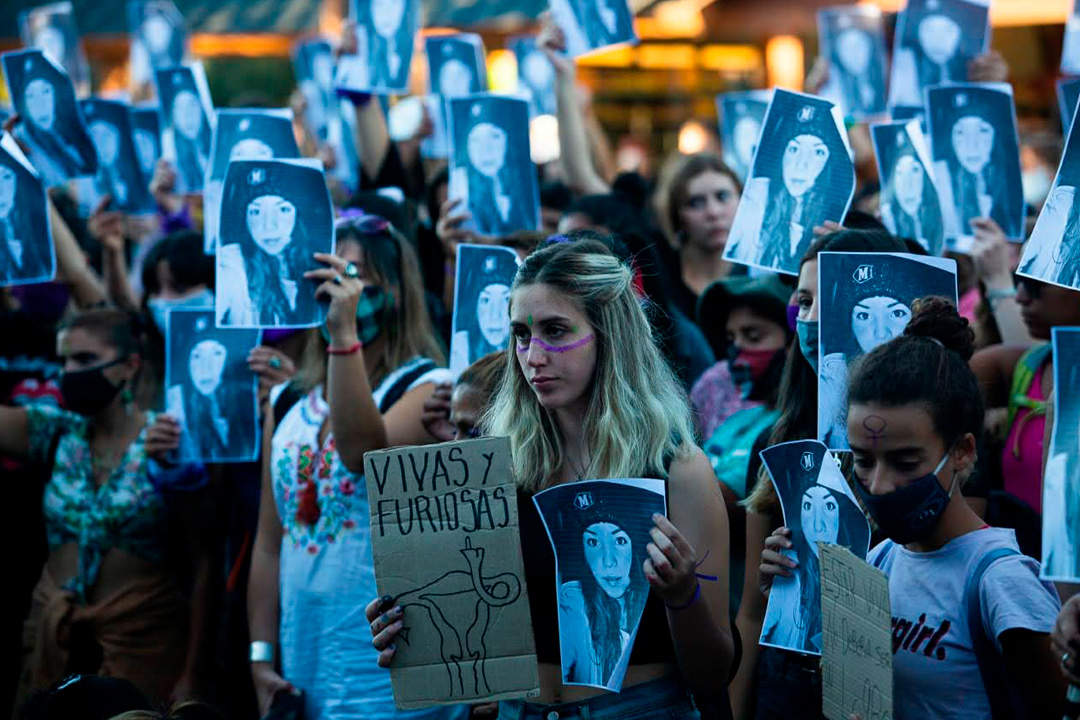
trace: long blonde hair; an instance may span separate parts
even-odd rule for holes
[[[424,299],[423,284],[416,255],[408,241],[389,224],[377,231],[363,232],[348,223],[339,226],[336,235],[336,243],[354,242],[360,245],[362,261],[370,281],[383,287],[394,300],[387,303],[381,319],[382,323],[385,352],[373,366],[368,368],[369,384],[375,389],[385,377],[417,356],[426,357],[441,365],[445,360],[445,355],[436,337]],[[325,341],[319,331],[309,332],[301,357],[297,381],[299,389],[305,392],[325,382],[327,369]]]
[[[543,283],[570,298],[586,316],[594,331],[597,353],[596,366],[583,425],[591,456],[586,478],[665,476],[672,460],[688,457],[694,450],[687,396],[655,343],[642,303],[633,289],[631,270],[599,241],[586,240],[548,245],[530,255],[519,269],[512,290]],[[506,352],[506,375],[483,422],[489,435],[510,437],[517,486],[532,492],[543,489],[564,464],[564,445],[552,413],[541,406],[518,365],[513,342]]]

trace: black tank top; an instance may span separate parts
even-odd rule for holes
[[[560,665],[560,658],[555,556],[542,521],[531,494],[518,490],[517,494],[520,537],[538,662]],[[665,609],[659,597],[650,589],[629,661],[630,666],[657,663],[675,664],[676,660]]]

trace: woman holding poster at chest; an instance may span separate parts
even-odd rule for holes
[[[847,425],[854,458],[855,490],[886,539],[869,552],[868,562],[886,572],[889,582],[893,635],[894,717],[898,720],[988,720],[992,718],[1059,718],[1065,691],[1048,636],[1061,605],[1052,586],[1039,580],[1039,563],[1020,554],[1013,530],[988,527],[968,505],[960,489],[974,469],[984,416],[978,382],[966,363],[973,353],[974,335],[951,303],[939,297],[914,302],[912,319],[902,335],[867,353],[853,368],[849,383]],[[776,550],[791,548],[790,531],[782,527],[768,539],[762,558],[763,577],[794,572],[794,565]]]
[[[734,653],[727,608],[728,527],[725,509],[707,459],[695,445],[686,398],[655,345],[629,269],[602,242],[555,237],[523,262],[511,291],[510,316],[513,340],[505,355],[507,372],[484,424],[489,435],[510,437],[518,486],[522,547],[541,677],[541,696],[534,702],[503,701],[499,718],[589,717],[608,720],[651,717],[699,718],[691,701],[730,716],[726,687]],[[541,490],[586,478],[665,478],[668,514],[646,517],[645,561],[599,573],[611,579],[609,594],[621,607],[632,605],[636,577],[645,576],[647,596],[620,693],[612,694],[565,679],[565,658],[560,658],[555,558],[530,496]],[[403,611],[377,598],[366,609],[381,666],[391,667]],[[605,529],[613,542],[621,537],[613,523],[591,523],[585,530]],[[595,646],[591,624],[598,616],[587,609],[582,584],[583,617]],[[582,658],[589,660],[589,638],[581,638]]]
[[[303,693],[303,716],[309,720],[365,720],[369,718],[459,720],[460,707],[413,713],[395,712],[388,675],[376,671],[362,610],[375,588],[366,487],[362,473],[364,452],[400,445],[422,445],[435,441],[421,423],[421,408],[447,374],[435,366],[442,358],[424,306],[417,261],[407,241],[382,218],[362,215],[338,221],[335,255],[316,256],[326,267],[306,273],[307,279],[319,282],[316,298],[330,301],[324,327],[308,333],[298,376],[291,384],[271,392],[272,411],[266,413],[263,455],[264,478],[248,595],[252,674],[261,718],[276,704],[289,705],[291,695]]]

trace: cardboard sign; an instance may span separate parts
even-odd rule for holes
[[[365,454],[366,483],[370,507],[371,537],[378,594],[393,596],[404,611],[404,628],[397,639],[391,677],[396,706],[402,709],[538,696],[539,678],[518,528],[518,507],[508,439],[486,438],[373,452]]]
[[[821,605],[823,630],[822,677],[822,706],[824,715],[831,720],[847,720],[855,712],[865,720],[890,720],[893,716],[892,687],[892,639],[888,577],[839,545],[821,542],[818,547],[821,560]]]

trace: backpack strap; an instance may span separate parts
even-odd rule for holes
[[[289,381],[274,401],[272,406],[275,431],[281,424],[281,423],[288,412],[303,396],[294,382]]]
[[[964,592],[964,601],[969,630],[980,673],[990,706],[992,720],[1007,720],[1017,717],[1013,711],[1013,704],[1009,689],[1009,680],[1003,664],[1002,658],[984,628],[981,604],[980,583],[986,571],[991,564],[1002,558],[1020,554],[1016,549],[1003,547],[994,549],[984,554],[969,577]]]
[[[1032,400],[1028,395],[1036,375],[1045,363],[1052,352],[1052,344],[1045,343],[1026,350],[1020,358],[1014,370],[1008,404],[1008,427],[1011,429],[1019,409],[1025,407],[1031,410],[1030,416],[1046,414],[1047,401]]]
[[[413,368],[401,375],[386,392],[379,404],[379,414],[384,414],[406,393],[413,383],[429,372],[437,367],[436,363],[428,359],[424,359]]]

